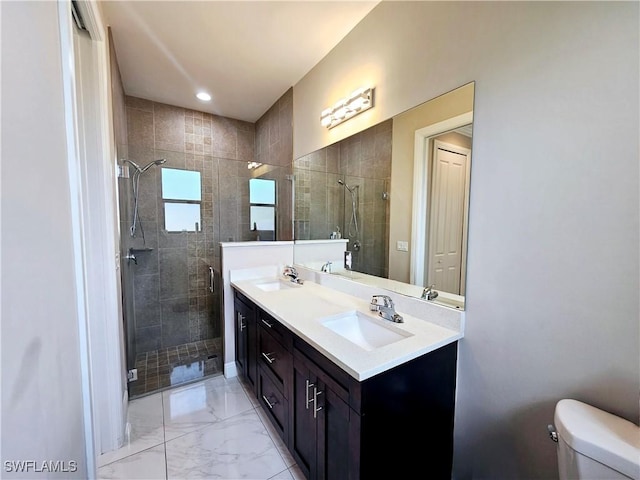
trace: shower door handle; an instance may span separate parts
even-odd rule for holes
[[[214,281],[214,270],[212,266],[209,266],[209,290],[212,294],[213,293],[215,288]]]

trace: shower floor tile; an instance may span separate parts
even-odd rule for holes
[[[217,338],[199,341],[138,354],[135,363],[135,367],[138,372],[138,380],[129,383],[129,397],[134,398],[168,388],[188,383],[222,373],[222,345],[221,338]]]

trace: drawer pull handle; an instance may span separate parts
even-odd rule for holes
[[[322,391],[317,391],[317,390],[314,386],[314,395],[313,400],[314,406],[313,413],[314,419],[317,418],[317,411],[318,413],[321,409],[322,411],[322,406],[318,407],[317,404],[317,396],[323,393]]]
[[[243,323],[245,318],[243,314],[239,312],[238,313],[238,318],[240,325],[240,331],[242,331],[246,328],[246,324],[244,323]]]
[[[309,391],[310,387],[313,387],[314,385],[312,382],[311,384],[307,378],[306,383],[306,401],[305,408],[308,409],[309,409],[309,404],[314,400],[310,399]]]
[[[270,323],[264,319],[261,319],[262,323],[266,325],[267,327],[272,328],[273,328],[273,324]]]
[[[275,360],[275,358],[271,358],[270,355],[274,355],[272,352],[268,353],[266,353],[262,352],[262,356],[270,363],[268,364],[273,364],[273,363]]]
[[[267,406],[271,409],[279,402],[275,401],[272,404],[266,396],[262,395],[263,400],[266,402]]]

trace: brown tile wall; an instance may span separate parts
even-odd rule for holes
[[[256,161],[269,166],[266,168],[260,168],[252,173],[252,177],[268,178],[276,180],[277,188],[277,240],[293,240],[292,213],[292,193],[293,183],[290,176],[292,172],[293,152],[293,88],[290,88],[256,123]]]

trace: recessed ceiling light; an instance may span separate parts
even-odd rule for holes
[[[196,96],[197,98],[203,101],[210,101],[212,96],[207,93],[203,92],[200,92],[196,94]]]

